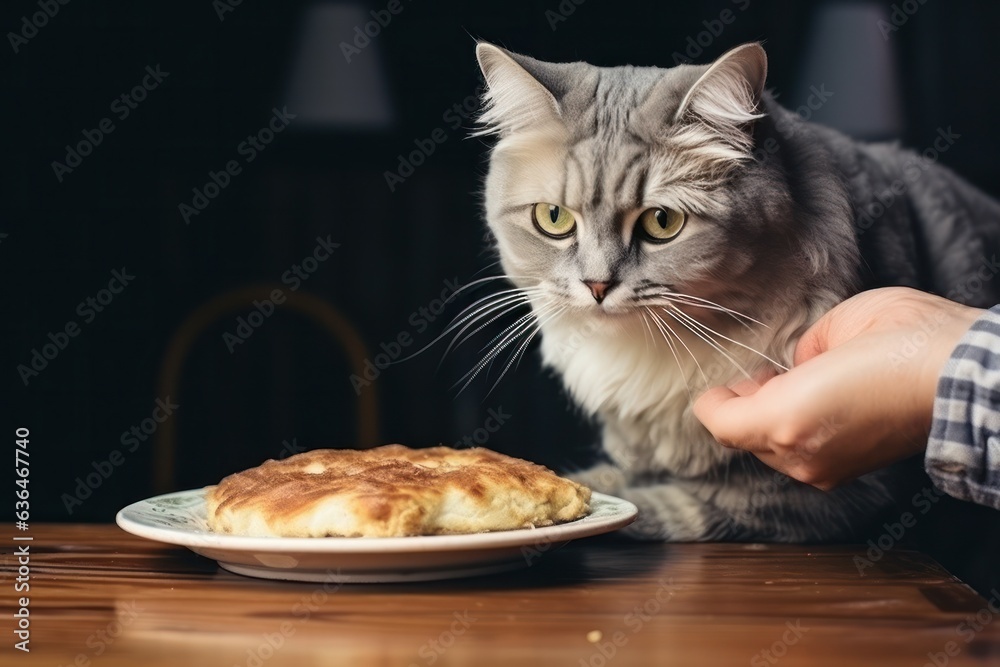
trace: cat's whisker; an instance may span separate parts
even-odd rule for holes
[[[745,319],[764,327],[770,330],[770,326],[756,319],[745,314],[704,298],[688,294],[668,290],[657,294],[658,295],[673,300],[685,300],[689,302],[699,302],[697,303],[688,303],[688,305],[704,307],[730,314],[734,319],[739,318]]]
[[[652,329],[649,323],[647,311],[648,311],[648,307],[643,307],[642,318],[643,324],[645,325],[645,329],[649,332],[651,341],[655,344],[656,340],[653,334]],[[650,341],[646,341],[644,335],[644,339],[646,346],[646,350],[649,351]]]
[[[496,321],[509,314],[516,312],[517,310],[526,306],[530,307],[530,299],[526,298],[521,300],[514,300],[507,303],[488,319],[480,324],[472,331],[465,335],[465,331],[476,325],[476,321],[469,322],[458,332],[449,344],[442,355],[441,364],[449,353],[469,340],[479,332]],[[530,312],[517,320],[520,321],[530,316]],[[496,341],[496,337],[492,340]]]
[[[516,294],[510,294],[506,292],[522,292],[522,290],[505,290],[498,298],[498,294],[489,295],[479,300],[467,308],[435,338],[424,346],[408,356],[395,360],[393,365],[407,361],[423,353],[464,323],[469,322],[468,326],[463,331],[474,324],[477,319],[481,319],[511,303],[518,302],[529,303],[529,295],[520,293]],[[473,308],[477,308],[473,313],[462,315]]]
[[[471,369],[456,382],[452,387],[453,389],[461,383],[463,383],[461,387],[457,392],[460,393],[466,389],[484,369],[492,365],[493,361],[506,349],[517,341],[520,336],[530,331],[534,323],[531,319],[521,323],[517,330],[513,331],[503,340],[499,343]]]
[[[668,310],[664,307],[662,310],[699,338],[721,354],[748,379],[752,379],[752,377],[744,367],[720,344],[709,335],[701,332],[694,326],[690,322],[698,323],[678,309]],[[678,317],[678,313],[684,316],[685,320]]]
[[[569,308],[565,306],[555,312],[548,318],[543,322],[538,322],[534,332],[529,338],[529,340],[539,333],[544,325],[545,324],[555,319]],[[518,360],[515,370],[519,367],[520,360]],[[522,357],[523,360],[523,354]]]
[[[506,297],[512,295],[527,296],[540,294],[544,291],[540,288],[511,288],[490,294],[478,299],[460,312],[450,324],[446,327],[445,332],[452,331],[470,318],[475,316],[477,309],[487,307],[502,300]]]
[[[494,276],[489,276],[474,280],[461,286],[445,299],[445,303],[451,302],[456,296],[473,287],[490,281],[499,280],[505,280],[512,281],[515,279],[530,280],[530,277],[522,276],[511,276],[504,274]],[[513,288],[516,289],[531,289],[529,288]]]
[[[469,371],[458,380],[452,387],[452,388],[465,381],[459,391],[464,391],[485,367],[489,365],[500,353],[515,341],[517,340],[518,336],[529,330],[532,323],[531,317],[525,318],[498,343]],[[551,304],[547,304],[538,310],[541,312],[545,311],[549,308],[555,307]],[[533,313],[537,317],[538,313]]]
[[[504,328],[500,333],[496,334],[493,338],[480,348],[479,352],[482,352],[493,346],[496,342],[504,337],[513,329],[519,326],[524,322],[537,316],[535,312],[529,310],[529,312],[521,316],[513,323]]]
[[[505,313],[522,306],[530,303],[530,296],[521,294],[513,294],[500,297],[488,303],[477,307],[475,311],[450,324],[441,335],[446,335],[461,327],[452,341],[459,339],[468,329],[485,320],[485,324],[490,324]]]
[[[627,328],[624,323],[618,320],[614,320],[612,323],[618,333],[629,336],[634,337],[634,333]]]
[[[708,384],[708,379],[697,358],[684,341],[682,337],[678,335],[666,321],[652,310],[650,312],[658,326],[664,326],[673,336],[685,349],[695,363],[706,385]],[[685,376],[685,382],[687,385],[686,374]]]
[[[473,278],[483,272],[501,263],[503,259],[497,258],[496,260],[484,266],[473,274]]]
[[[687,373],[680,361],[674,344],[662,328],[657,324],[665,340],[678,368],[678,370],[685,383],[685,388],[689,397],[689,401],[693,401],[693,398],[688,380]],[[643,319],[649,329],[651,337],[653,337],[652,331],[646,318],[646,312],[656,319],[656,315],[646,306],[643,315]],[[655,343],[655,336],[652,341]]]
[[[725,309],[711,305],[690,301],[675,295],[661,295],[657,297],[663,301],[657,300],[653,305],[663,305],[664,302],[668,304],[678,304],[697,308],[701,308],[721,313],[730,317],[740,325],[748,329],[751,329],[750,325],[735,314],[727,312]]]
[[[495,389],[514,363],[521,356],[528,346],[544,325],[567,309],[565,305],[551,312],[544,321],[540,319],[536,319],[534,328],[528,327],[529,333],[515,351],[486,395],[489,396]]]
[[[499,319],[526,305],[530,307],[532,298],[536,298],[544,295],[540,293],[534,293],[527,294],[521,294],[521,299],[505,298],[502,305],[491,309],[490,312],[496,312],[491,317],[477,326],[474,330],[463,336],[471,327],[476,325],[476,320],[471,321],[460,330],[449,344],[442,356],[442,363],[451,350],[460,346],[480,331]],[[510,326],[491,340],[484,348],[489,346],[514,325]],[[530,310],[527,315],[523,316],[516,324],[530,315]]]
[[[728,337],[716,331],[707,325],[684,313],[678,309],[674,308],[676,312],[681,313],[688,319],[707,332],[745,349],[765,359],[779,368],[787,372],[790,369],[767,355],[741,342]]]
[[[515,368],[519,367],[520,361],[523,357],[523,354],[528,345],[547,323],[555,319],[568,309],[565,305],[557,309],[547,316],[545,320],[537,320],[533,331],[522,344],[518,349],[515,354],[516,363]]]

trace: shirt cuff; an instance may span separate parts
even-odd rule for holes
[[[937,386],[932,425],[925,456],[925,468],[935,486],[953,497],[1000,509],[1000,304],[983,314],[971,327],[959,342],[943,370]]]

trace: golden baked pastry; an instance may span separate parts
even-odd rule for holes
[[[387,445],[367,450],[313,450],[281,460],[270,460],[261,465],[226,477],[218,485],[206,488],[208,526],[216,532],[253,536],[312,537],[336,536],[378,537],[473,533],[545,526],[579,519],[589,511],[590,489],[558,476],[548,468],[481,448],[455,450],[448,447],[413,449],[400,445]]]

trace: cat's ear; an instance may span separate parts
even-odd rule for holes
[[[721,56],[699,77],[683,98],[674,116],[674,123],[683,123],[688,119],[700,121],[717,131],[725,139],[737,147],[745,148],[751,140],[747,132],[748,124],[764,115],[761,111],[761,99],[764,89],[767,72],[767,58],[764,50],[759,43],[748,43],[732,49]]]
[[[511,52],[486,42],[478,42],[476,49],[476,56],[486,82],[486,89],[483,95],[484,108],[479,118],[482,128],[477,134],[497,133],[503,136],[526,128],[560,121],[561,110],[556,95],[563,92],[563,75],[558,64],[547,63]]]
[[[764,50],[759,43],[749,43],[734,48],[720,56],[698,79],[683,98],[675,116],[675,121],[681,121],[686,114],[694,114],[707,121],[722,123],[745,123],[763,116],[758,112],[767,74],[767,58]]]

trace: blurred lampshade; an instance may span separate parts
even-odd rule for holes
[[[364,34],[365,24],[373,20],[362,4],[322,2],[307,6],[303,17],[296,56],[287,95],[287,105],[290,112],[296,114],[295,125],[301,130],[378,130],[387,128],[393,121],[386,77],[379,47],[380,34],[370,38]],[[359,38],[355,28],[360,28],[363,38]],[[355,39],[364,46],[358,49]]]
[[[853,1],[828,2],[818,7],[813,17],[799,77],[792,95],[782,102],[791,109],[799,109],[802,117],[830,126],[861,140],[877,140],[897,138],[903,131],[900,86],[893,48],[894,31],[885,36],[879,26],[889,24],[890,18],[883,4]]]

